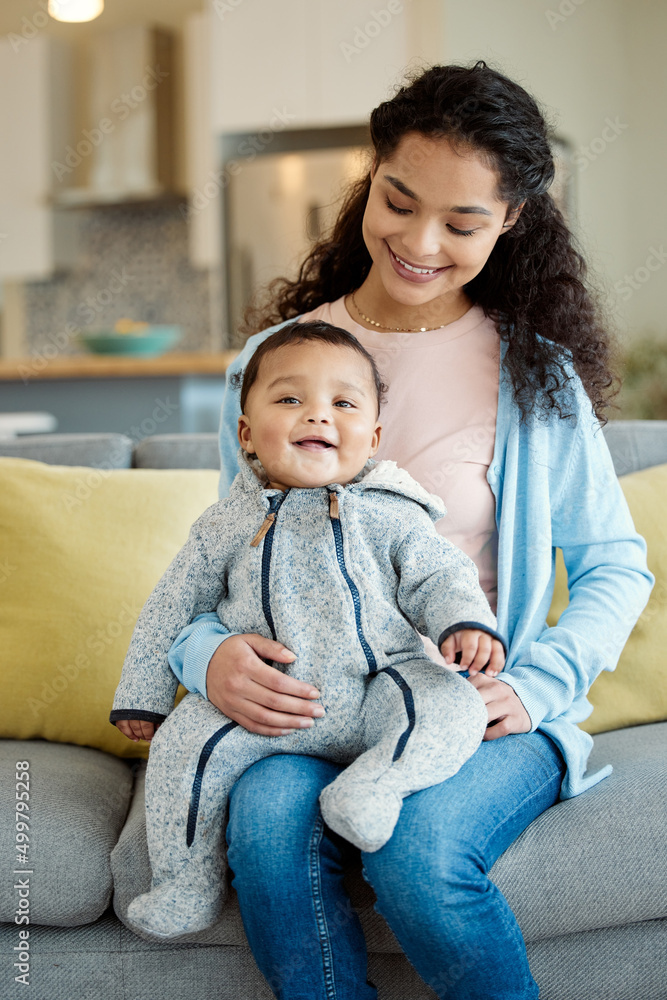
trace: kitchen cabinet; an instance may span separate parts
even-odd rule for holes
[[[37,280],[49,277],[58,269],[70,266],[75,256],[74,225],[70,214],[52,207],[55,182],[54,163],[66,160],[70,135],[70,74],[71,60],[68,45],[42,34],[27,41],[15,35],[0,39],[0,132],[3,150],[0,159],[0,280]]]
[[[210,0],[212,61],[213,127],[216,133],[252,132],[279,131],[284,129],[364,122],[371,108],[386,97],[391,84],[399,78],[413,52],[412,21],[417,15],[415,0],[262,0],[252,3],[241,0]]]

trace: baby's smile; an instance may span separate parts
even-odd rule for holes
[[[324,438],[317,436],[309,436],[294,442],[296,447],[313,452],[322,452],[336,447],[332,443]]]

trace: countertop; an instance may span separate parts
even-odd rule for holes
[[[172,377],[195,375],[223,375],[238,351],[226,351],[214,353],[173,351],[159,357],[149,358],[126,356],[82,354],[78,355],[60,355],[49,360],[42,356],[27,356],[23,358],[0,359],[0,381],[11,382],[42,380]]]

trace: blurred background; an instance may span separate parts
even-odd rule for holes
[[[519,81],[540,101],[552,125],[558,166],[557,193],[619,332],[627,375],[620,416],[667,418],[667,199],[663,186],[667,159],[666,0],[314,0],[90,0],[92,20],[68,22],[89,0],[3,0],[0,12],[0,433],[118,431],[137,438],[150,432],[216,430],[224,368],[239,345],[237,321],[253,290],[276,275],[293,273],[297,261],[332,220],[344,184],[368,167],[367,115],[410,70],[436,62],[486,61]]]

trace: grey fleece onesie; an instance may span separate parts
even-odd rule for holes
[[[419,631],[440,645],[448,635],[463,628],[481,628],[502,641],[472,560],[437,533],[433,523],[446,513],[438,497],[432,496],[393,462],[370,460],[350,485],[282,491],[269,488],[262,465],[242,452],[230,496],[211,506],[194,524],[189,538],[152,593],[137,622],[114,701],[111,721],[134,718],[162,723],[151,743],[146,782],[147,837],[153,877],[152,890],[131,902],[127,920],[141,933],[166,939],[202,929],[216,920],[226,893],[223,834],[229,790],[244,771],[264,756],[280,753],[310,754],[349,765],[320,795],[321,811],[328,826],[365,851],[377,851],[391,836],[405,796],[452,776],[479,746],[487,723],[487,710],[477,690],[464,679],[434,663],[425,652]],[[214,609],[229,632],[256,633],[278,640],[297,655],[293,663],[274,666],[317,687],[326,713],[310,728],[279,737],[257,736],[230,720],[202,696],[190,692],[174,710],[177,680],[168,666],[167,653],[174,640],[195,615]]]

